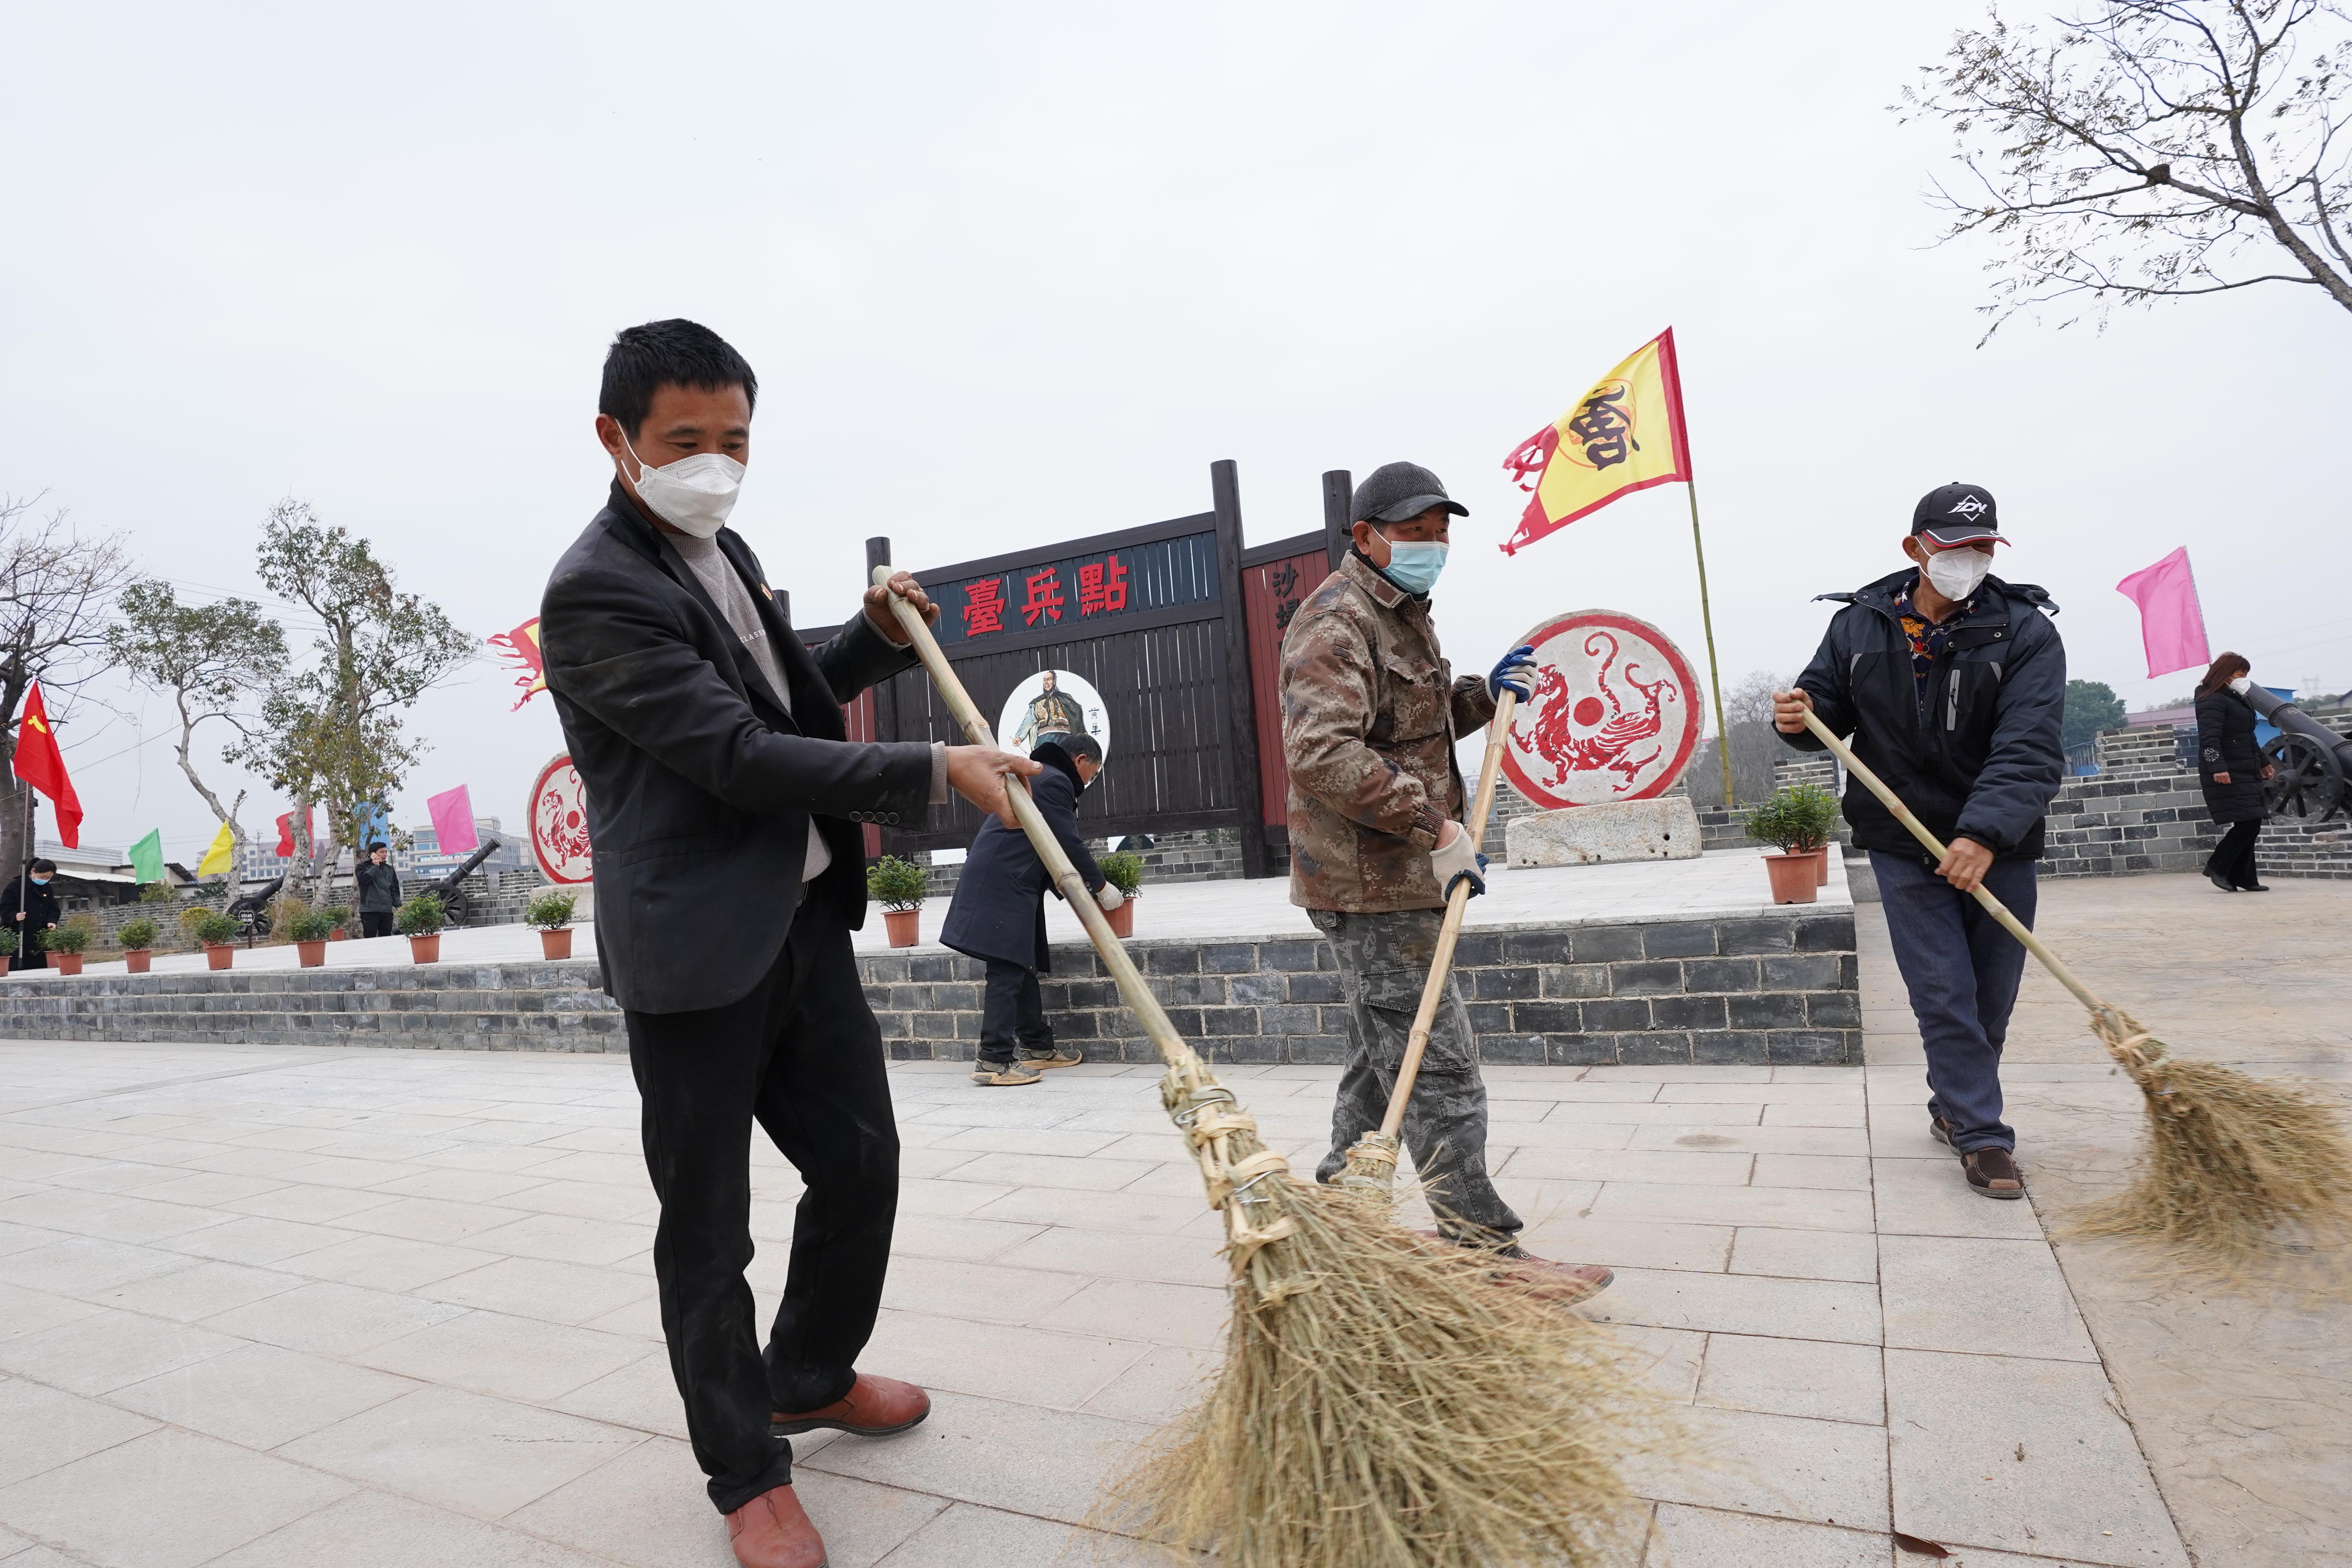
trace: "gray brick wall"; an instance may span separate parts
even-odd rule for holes
[[[1455,971],[1486,1061],[1516,1063],[1849,1063],[1862,1060],[1853,920],[1849,910],[1790,910],[1739,918],[1480,931],[1463,938]],[[518,963],[94,976],[0,984],[0,1037],[209,1043],[377,1045],[423,1048],[625,1050],[620,1018],[590,963]],[[1328,946],[1317,937],[1244,942],[1144,941],[1130,948],[1181,1034],[1213,1061],[1331,1062],[1342,1057],[1347,1013]],[[978,1038],[982,966],[958,954],[881,952],[860,957],[861,973],[893,1057],[970,1058]],[[1056,1033],[1098,1059],[1156,1059],[1091,949],[1057,946],[1045,999]]]

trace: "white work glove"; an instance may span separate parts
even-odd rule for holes
[[[1107,881],[1096,890],[1095,897],[1098,906],[1105,912],[1114,911],[1120,908],[1126,900],[1124,896],[1116,886]]]
[[[1457,825],[1449,822],[1450,837],[1442,837],[1440,845],[1431,853],[1432,868],[1442,894],[1449,898],[1454,882],[1465,876],[1470,879],[1473,897],[1485,893],[1482,860],[1469,835]]]

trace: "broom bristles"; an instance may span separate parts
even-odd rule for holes
[[[2094,1026],[2143,1092],[2150,1138],[2133,1181],[2125,1191],[2097,1205],[2071,1227],[2075,1234],[2127,1238],[2157,1247],[2177,1266],[2221,1277],[2259,1269],[2315,1252],[2342,1268],[2341,1249],[2352,1239],[2352,1149],[2334,1108],[2309,1090],[2289,1082],[2260,1079],[2215,1062],[2179,1060],[2120,1013],[2112,1019],[2095,1016]]]
[[[1641,1518],[1620,1469],[1631,1457],[1677,1449],[1680,1440],[1666,1406],[1604,1329],[1493,1280],[1494,1261],[1471,1248],[1429,1244],[1393,1223],[1385,1200],[1283,1178],[1262,1184],[1263,1200],[1295,1228],[1263,1249],[1235,1284],[1226,1363],[1198,1406],[1160,1435],[1136,1467],[1105,1494],[1098,1522],[1183,1550],[1211,1548],[1229,1568],[1485,1568],[1536,1563],[1581,1568],[1637,1555]]]

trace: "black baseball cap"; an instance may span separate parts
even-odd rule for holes
[[[1911,531],[1913,536],[1924,535],[1939,548],[1987,542],[2009,543],[1999,532],[1996,502],[1990,491],[1975,484],[1954,481],[1929,492],[1916,505]]]
[[[1457,516],[1468,517],[1468,510],[1450,498],[1435,474],[1422,466],[1399,461],[1378,468],[1354,489],[1350,509],[1350,521],[1401,522],[1440,506]]]

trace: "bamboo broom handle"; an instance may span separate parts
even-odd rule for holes
[[[1802,714],[1808,730],[1823,742],[1840,762],[1940,861],[1948,849],[1887,786],[1807,707]],[[1994,919],[2036,957],[2051,973],[2093,1013],[2114,1016],[2116,1011],[2095,994],[1990,892],[1979,884],[1971,893]]]
[[[1171,1068],[1197,1066],[1200,1058],[1180,1037],[1108,924],[1091,894],[1032,799],[1024,780],[1006,774],[1004,781],[1008,797],[1028,839],[1087,934],[1156,1050]],[[894,592],[887,599],[892,610],[909,635],[919,658],[969,739],[975,744],[994,747],[997,743],[992,728],[965,691],[921,616]],[[878,564],[872,573],[875,584],[887,587],[894,568]]]
[[[1444,994],[1471,891],[1468,883],[1459,883],[1450,895],[1427,981],[1379,1134],[1392,1141],[1398,1135]],[[1467,831],[1475,852],[1482,839],[1496,791],[1504,744],[1517,695],[1507,689],[1499,698],[1492,719]]]

